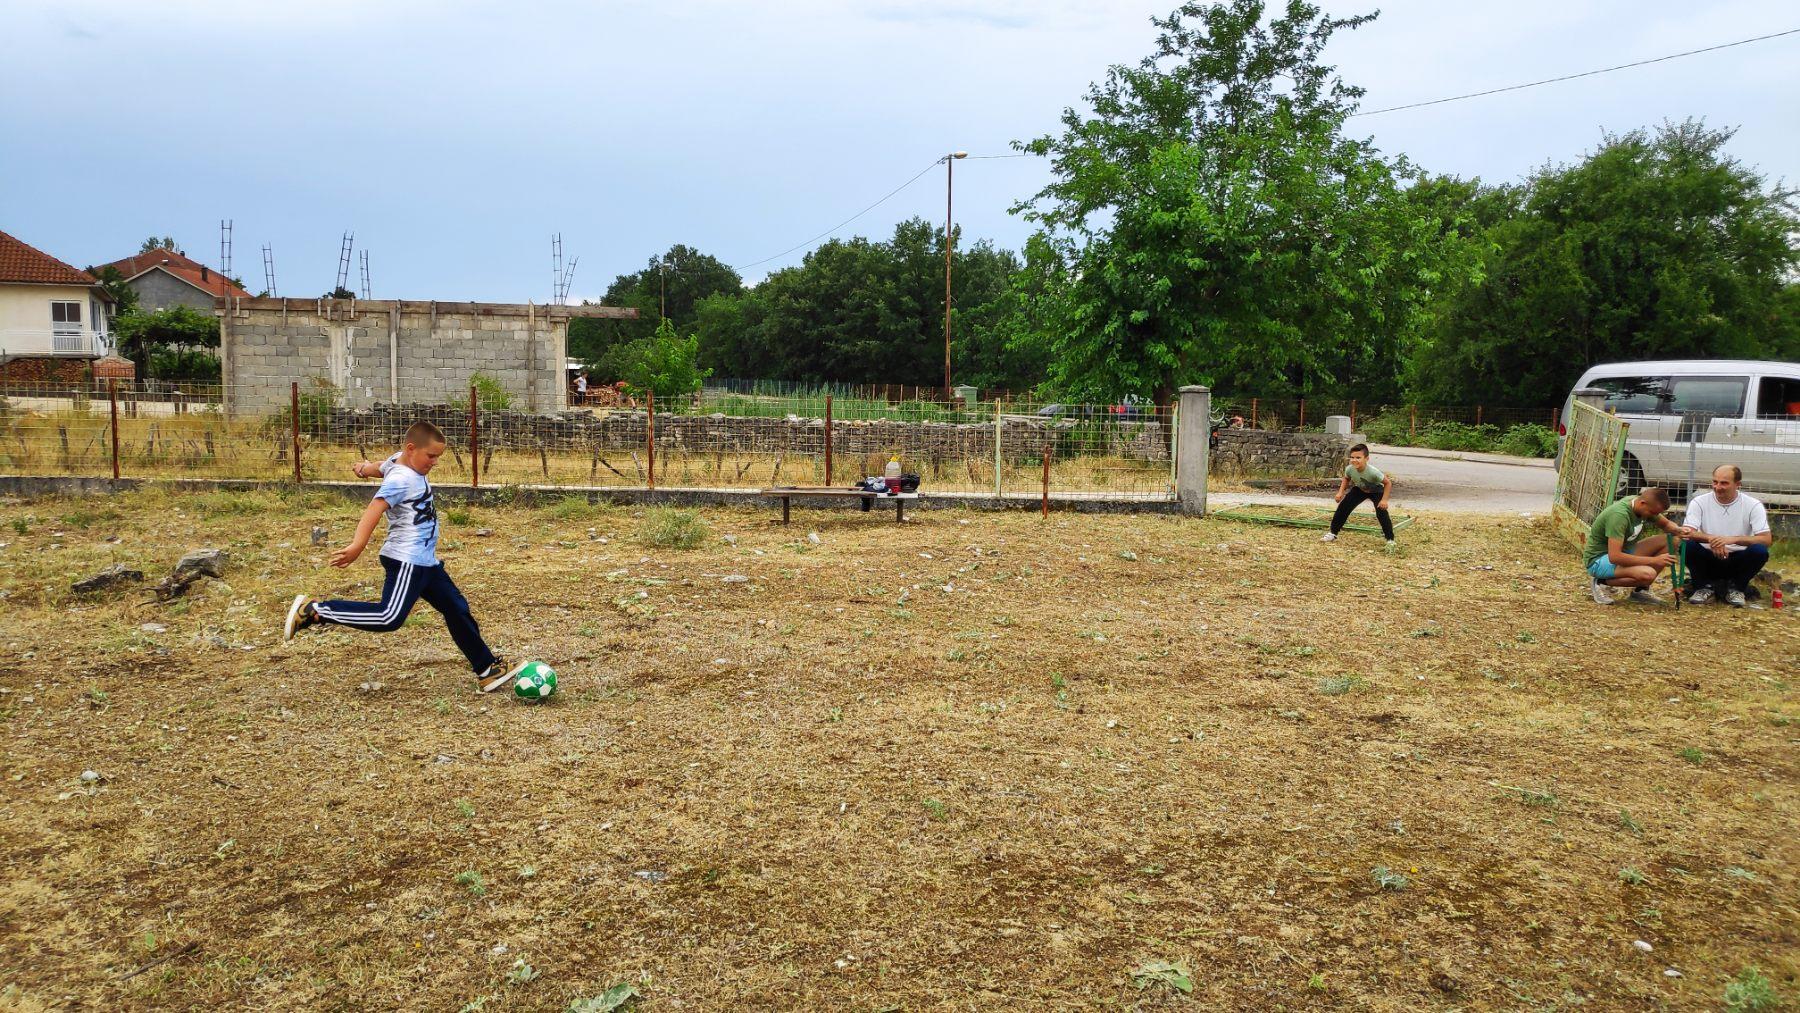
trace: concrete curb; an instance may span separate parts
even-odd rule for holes
[[[682,488],[653,490],[627,487],[576,487],[545,485],[511,485],[475,488],[464,485],[433,484],[436,495],[447,501],[485,505],[550,502],[572,496],[585,498],[588,502],[621,505],[717,506],[775,508],[779,501],[762,496],[758,490]],[[0,476],[0,495],[28,498],[56,496],[91,496],[149,488],[163,488],[186,492],[280,490],[325,491],[355,502],[366,502],[377,486],[372,483],[318,481],[303,483],[223,479],[118,479],[69,476]],[[1052,494],[1048,500],[1052,511],[1109,514],[1180,514],[1180,504],[1171,499],[1098,499]],[[928,492],[910,505],[916,510],[952,509],[1036,511],[1042,506],[1039,495],[996,496],[985,494]],[[860,502],[843,498],[794,496],[796,503],[811,507],[860,510]]]
[[[1487,453],[1442,451],[1424,448],[1370,444],[1371,453],[1405,457],[1424,458],[1451,461],[1461,461],[1535,468],[1554,469],[1555,463],[1553,459],[1526,458]]]

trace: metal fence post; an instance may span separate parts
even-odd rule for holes
[[[480,468],[478,426],[478,409],[477,386],[472,383],[469,390],[469,423],[471,488],[479,488],[479,472]]]
[[[112,477],[116,482],[120,477],[120,449],[119,420],[116,379],[109,378],[108,383],[111,422],[110,426],[111,432]]]
[[[1351,431],[1354,433],[1356,430],[1356,421],[1358,404],[1356,399],[1352,399],[1349,418]]]
[[[994,483],[994,494],[997,500],[1002,494],[1002,440],[1003,430],[1002,407],[1000,402],[996,399],[995,406],[994,461],[995,470]]]
[[[1048,492],[1050,476],[1051,443],[1045,443],[1043,451],[1043,471],[1041,501],[1042,516],[1047,519],[1048,513]]]
[[[300,433],[298,382],[291,382],[291,427],[292,449],[294,464],[294,481],[298,484],[303,483],[302,475]]]
[[[824,461],[824,484],[828,486],[832,484],[833,462],[832,449],[833,431],[833,397],[828,392],[825,396]]]
[[[1251,407],[1251,415],[1250,424],[1251,428],[1257,428],[1259,398],[1253,397]]]
[[[1484,406],[1478,404],[1476,407],[1476,411],[1475,422],[1476,426],[1480,426],[1483,422]]]
[[[654,423],[655,419],[653,391],[646,391],[647,421],[646,437],[647,441],[646,453],[647,461],[647,488],[653,490],[655,486]]]
[[[1306,401],[1304,397],[1298,398],[1298,406],[1297,411],[1298,415],[1297,430],[1304,430],[1305,426],[1305,413]]]
[[[1417,412],[1416,405],[1409,405],[1409,439],[1416,439],[1417,417]]]

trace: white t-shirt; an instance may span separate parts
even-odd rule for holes
[[[375,495],[388,503],[386,515],[388,530],[380,555],[402,562],[429,567],[438,565],[435,549],[438,537],[438,523],[431,486],[424,476],[391,458],[382,465],[384,480]]]
[[[1730,504],[1721,504],[1712,492],[1696,495],[1690,502],[1683,517],[1683,524],[1697,528],[1708,535],[1731,537],[1752,536],[1771,531],[1764,504],[1741,491]]]

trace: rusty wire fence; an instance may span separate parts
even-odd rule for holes
[[[413,389],[404,404],[349,407],[334,386],[318,378],[269,378],[249,391],[222,387],[181,389],[129,384],[69,385],[12,383],[0,388],[0,474],[142,478],[201,478],[307,482],[352,480],[351,465],[392,454],[413,422],[431,421],[446,435],[447,452],[432,477],[440,483],[615,488],[757,489],[778,486],[847,486],[882,472],[890,458],[921,477],[924,492],[1160,500],[1174,496],[1172,408],[996,403],[734,394],[619,407],[580,406],[552,414],[526,412],[504,390],[449,384],[438,390]]]

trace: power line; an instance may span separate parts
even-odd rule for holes
[[[1426,107],[1599,75],[1753,43],[1800,33],[1800,28],[1788,30],[1711,46],[1589,71],[1443,98],[1352,113],[1351,117],[1370,116],[1391,112]]]
[[[935,159],[912,177],[876,201],[837,225],[814,237],[771,256],[745,264],[734,266],[734,270],[742,271],[779,258],[823,239],[859,218],[901,192],[935,167],[942,159]]]
[[[1797,28],[1593,70],[1437,99],[1351,113],[1350,118],[1363,117],[1444,104],[1610,73],[1705,53],[1727,49],[1800,33]],[[827,237],[886,202],[931,170],[940,160],[935,160],[918,173],[861,211],[823,233],[779,253],[735,268],[742,270],[775,260]],[[1017,152],[991,155],[968,155],[968,159],[1002,159],[1034,157],[1034,153]]]

